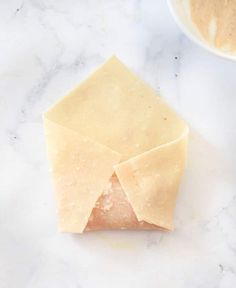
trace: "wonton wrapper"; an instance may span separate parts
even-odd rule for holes
[[[173,216],[178,188],[185,164],[186,156],[188,129],[183,120],[147,85],[136,76],[123,64],[116,57],[112,57],[97,71],[48,111],[44,115],[44,121],[49,158],[51,163],[59,214],[59,226],[61,231],[80,233],[86,230],[113,229],[154,229],[173,230]]]

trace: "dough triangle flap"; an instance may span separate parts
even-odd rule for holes
[[[115,171],[120,183],[128,198],[139,221],[144,221],[171,230],[173,229],[173,215],[179,183],[183,172],[186,160],[187,139],[188,129],[186,130],[181,137],[176,140],[148,151],[115,166]]]
[[[108,181],[114,172],[114,165],[119,163],[121,155],[111,149],[75,132],[55,123],[44,116],[44,121],[46,136],[48,154],[51,164],[53,177],[58,205],[59,221],[59,227],[61,231],[67,232],[74,232],[81,233],[87,224],[90,214]]]

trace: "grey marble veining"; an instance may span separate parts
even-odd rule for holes
[[[194,288],[232,288],[236,286],[236,158],[235,154],[236,140],[236,80],[236,64],[216,57],[194,45],[179,31],[168,11],[165,1],[148,0],[114,1],[107,0],[99,1],[14,0],[0,2],[0,176],[0,288],[40,288],[63,287],[82,288],[103,287]],[[191,131],[188,166],[183,180],[176,210],[176,230],[172,233],[150,232],[101,232],[82,235],[72,235],[58,234],[56,226],[56,211],[51,180],[49,176],[44,142],[41,113],[77,84],[114,53],[158,91],[189,123]]]

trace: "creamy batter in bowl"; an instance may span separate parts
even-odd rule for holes
[[[170,10],[175,20],[184,33],[192,40],[200,46],[217,55],[232,60],[236,61],[236,0],[168,0]]]

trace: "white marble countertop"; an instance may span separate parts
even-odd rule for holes
[[[1,0],[0,5],[0,195],[0,288],[118,288],[122,287],[147,288],[231,288],[236,287],[236,86],[236,63],[218,58],[199,48],[184,36],[173,21],[164,0],[104,0],[100,1],[74,0]],[[102,232],[76,236],[57,233],[56,212],[52,187],[45,150],[41,114],[45,110],[114,53],[159,92],[184,117],[191,127],[191,136],[188,165],[179,196],[176,212],[176,229],[173,233],[151,232]]]

